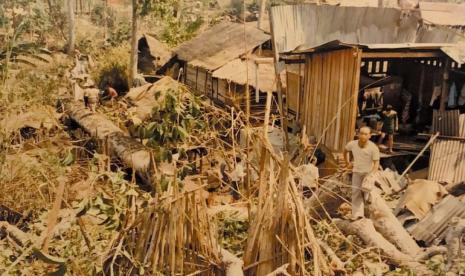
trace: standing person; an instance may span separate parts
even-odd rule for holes
[[[386,109],[382,112],[382,117],[383,121],[382,132],[380,137],[378,141],[378,145],[380,145],[387,134],[388,138],[388,151],[389,153],[393,153],[394,134],[395,131],[398,131],[398,119],[397,112],[392,109],[394,108],[390,105],[387,105]]]
[[[378,147],[374,143],[370,141],[371,132],[369,127],[362,127],[359,131],[359,139],[351,141],[345,146],[343,154],[347,168],[352,169],[352,218],[355,220],[364,217],[364,199],[362,189],[362,183],[365,177],[370,173],[377,170],[379,166],[380,155]],[[352,155],[353,161],[351,161],[349,152]]]
[[[99,96],[100,90],[95,87],[95,83],[90,79],[88,79],[84,86],[85,87],[84,94],[84,100],[86,107],[90,109],[94,113],[99,102]]]

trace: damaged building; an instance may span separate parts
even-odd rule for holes
[[[363,7],[344,7],[305,5],[272,7],[271,12],[273,36],[276,47],[275,52],[280,62],[277,66],[279,71],[285,71],[286,67],[298,65],[300,78],[293,78],[304,85],[297,84],[288,80],[287,87],[298,87],[299,89],[288,89],[286,98],[300,98],[298,107],[300,122],[306,129],[308,135],[321,139],[322,143],[334,152],[341,152],[345,144],[356,136],[356,129],[364,125],[370,125],[375,131],[379,125],[370,118],[390,103],[397,112],[404,132],[409,135],[415,132],[431,132],[433,110],[460,109],[459,103],[453,103],[447,98],[457,100],[462,89],[465,78],[461,65],[465,60],[460,53],[464,45],[458,42],[463,38],[454,30],[443,28],[432,29],[423,26],[416,16],[403,16],[400,10]],[[356,21],[350,20],[355,16],[361,20]],[[449,91],[456,94],[449,97]]]
[[[173,50],[172,57],[166,58],[172,54],[155,44],[154,38],[147,36],[139,41],[139,50],[145,49],[143,56],[149,56],[150,63],[158,63],[154,65],[150,65],[153,73],[169,75],[175,79],[179,79],[200,94],[204,95],[220,106],[234,106],[238,109],[245,110],[246,86],[249,85],[251,112],[256,115],[263,111],[266,99],[266,93],[275,93],[277,89],[270,35],[264,31],[256,27],[257,22],[250,22],[243,24],[232,22],[221,22],[198,35],[193,39],[182,44]],[[273,105],[273,109],[276,110],[276,100]],[[150,47],[144,47],[146,42]],[[138,70],[145,71],[140,66]],[[152,68],[161,68],[156,71]],[[157,49],[162,49],[159,53]]]

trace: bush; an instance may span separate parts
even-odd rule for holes
[[[128,20],[123,20],[120,22],[118,22],[114,28],[111,28],[108,40],[109,44],[113,46],[117,46],[129,41],[131,37],[131,26]]]
[[[92,77],[98,84],[101,89],[108,83],[112,85],[118,92],[124,92],[128,91],[128,78],[129,58],[130,48],[128,42],[117,47],[113,47],[108,49],[107,51],[103,51],[101,55],[96,57],[96,62],[95,66],[91,69],[91,73]]]

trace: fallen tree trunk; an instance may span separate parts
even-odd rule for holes
[[[396,218],[384,199],[381,197],[380,192],[376,187],[369,192],[368,212],[374,224],[375,229],[385,237],[389,241],[395,245],[404,253],[413,256],[417,256],[421,251],[421,249],[412,237],[406,230],[398,219]]]
[[[386,239],[378,232],[376,230],[373,223],[370,219],[365,218],[352,222],[339,219],[333,220],[337,227],[341,229],[345,234],[356,235],[361,238],[366,245],[376,247],[382,250],[391,263],[397,266],[406,266],[412,269],[421,275],[424,275],[427,271],[426,267],[418,262],[417,262],[415,258],[398,250],[395,246]]]
[[[130,137],[125,133],[111,121],[101,114],[95,113],[84,107],[82,103],[76,102],[66,104],[66,112],[70,118],[80,125],[91,136],[107,142],[110,153],[111,154],[119,158],[126,167],[131,168],[136,171],[143,180],[145,184],[151,185],[150,177],[151,163],[150,151],[144,146],[136,140]]]
[[[341,204],[345,202],[350,202],[349,192],[344,191],[345,184],[335,179],[330,179],[323,183],[320,187],[318,191],[312,194],[310,198],[304,200],[304,205],[305,209],[310,216],[316,219],[324,219],[329,217],[334,217],[338,215],[338,209]]]

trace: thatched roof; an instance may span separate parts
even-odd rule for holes
[[[147,43],[150,53],[150,54],[156,61],[156,67],[160,67],[167,63],[172,57],[173,56],[173,52],[163,43],[156,39],[155,37],[148,34],[144,34],[141,39],[145,39]]]
[[[235,83],[243,85],[246,84],[247,78],[248,76],[248,84],[253,87],[257,89],[257,86],[260,91],[269,92],[276,91],[275,72],[274,64],[272,63],[257,64],[252,60],[248,60],[246,61],[238,58],[228,63],[217,70],[213,72],[212,76],[215,78],[223,79],[231,81]],[[257,84],[257,72],[258,74],[258,87]]]
[[[179,59],[190,63],[191,65],[200,67],[212,71],[218,68],[269,40],[270,36],[263,31],[256,28],[248,24],[242,24],[231,22],[222,22],[212,27],[191,40],[179,46],[175,51]]]

